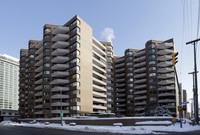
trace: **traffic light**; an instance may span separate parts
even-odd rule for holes
[[[175,53],[174,51],[172,54],[172,64],[174,65],[179,61],[177,60],[178,58],[177,59],[178,52]]]
[[[181,111],[182,110],[182,106],[178,106],[178,111]]]

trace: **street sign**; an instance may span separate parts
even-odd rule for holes
[[[190,102],[181,102],[181,104],[185,105],[189,103]]]
[[[63,117],[63,113],[60,113],[60,116]]]

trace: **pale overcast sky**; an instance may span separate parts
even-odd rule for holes
[[[42,30],[44,25],[47,24],[63,25],[70,19],[77,14],[93,28],[93,34],[95,38],[102,41],[107,39],[101,35],[105,28],[109,28],[108,31],[115,34],[107,40],[112,40],[114,47],[115,55],[123,55],[123,51],[128,48],[143,49],[146,41],[153,39],[156,40],[166,40],[172,38],[174,38],[176,49],[179,53],[179,61],[178,65],[179,69],[179,76],[180,80],[183,84],[183,88],[187,90],[189,98],[188,99],[192,97],[192,76],[187,73],[193,71],[193,50],[192,46],[185,46],[186,42],[197,38],[197,24],[198,0],[0,0],[0,24],[1,28],[0,33],[0,37],[1,41],[0,46],[0,54],[7,54],[19,58],[19,50],[22,48],[27,48],[29,40],[42,40]],[[199,48],[197,53],[198,59],[198,70],[200,66],[199,60],[200,57]]]

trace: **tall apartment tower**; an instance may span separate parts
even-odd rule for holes
[[[61,26],[57,25],[50,25],[46,24],[43,29],[43,39],[40,41],[34,40],[30,40],[28,49],[21,49],[20,56],[20,86],[19,112],[22,117],[42,117],[46,118],[53,117],[59,117],[62,112],[64,116],[82,116],[92,112],[114,112],[113,89],[113,73],[111,73],[113,69],[112,64],[113,55],[112,44],[109,42],[100,42],[93,37],[92,28],[82,20],[79,16],[75,16],[65,24]],[[107,92],[107,88],[111,90]]]
[[[115,109],[117,115],[136,116],[150,116],[155,115],[155,109],[159,106],[166,105],[169,110],[171,111],[173,116],[176,116],[177,112],[176,107],[178,104],[178,91],[177,86],[174,69],[172,63],[172,52],[174,52],[174,43],[172,39],[165,41],[159,41],[151,40],[146,43],[145,48],[141,50],[129,49],[126,50],[124,56],[120,57],[114,57],[115,89]]]
[[[0,53],[0,109],[17,110],[18,110],[18,95],[19,81],[18,83],[19,77],[19,60],[11,56],[5,54],[1,55]]]

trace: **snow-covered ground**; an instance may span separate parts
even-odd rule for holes
[[[191,131],[200,130],[200,126],[190,126],[187,120],[185,124],[183,124],[183,128],[180,128],[180,124],[176,122],[175,126],[171,125],[173,126],[121,126],[123,127],[117,126],[97,126],[85,125],[81,125],[71,126],[67,124],[63,126],[62,126],[59,124],[52,124],[46,125],[43,123],[30,124],[28,123],[19,123],[7,121],[4,121],[0,123],[0,125],[11,125],[27,127],[44,128],[49,128],[60,129],[77,131],[92,132],[101,132],[120,133],[128,133],[133,134],[131,133],[138,134],[147,134],[151,133],[156,134],[155,130],[156,131],[160,131],[185,132]],[[152,121],[147,121],[143,123],[148,124],[155,124],[155,121],[152,123]],[[157,122],[160,123],[160,121]],[[167,122],[166,120],[167,124],[169,121]]]

